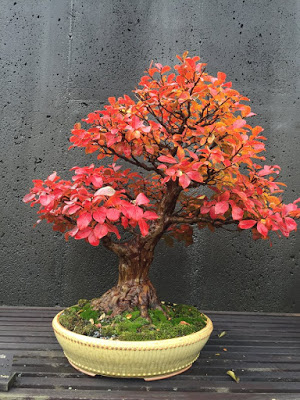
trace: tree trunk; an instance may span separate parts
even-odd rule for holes
[[[162,310],[156,291],[151,282],[148,275],[150,266],[152,262],[154,254],[154,246],[150,247],[146,246],[139,250],[128,247],[121,256],[119,254],[119,275],[118,284],[105,293],[100,298],[92,300],[92,307],[98,310],[102,310],[106,313],[112,311],[111,316],[115,316],[125,311],[131,311],[135,306],[140,309],[142,317],[149,319],[148,308],[158,308]]]
[[[157,221],[154,221],[149,230],[149,234],[144,238],[140,236],[126,243],[115,243],[107,236],[103,238],[103,245],[108,249],[114,252],[119,258],[119,275],[118,284],[109,290],[101,297],[92,301],[92,307],[98,310],[102,310],[106,313],[112,311],[112,316],[116,316],[124,311],[130,311],[137,306],[141,312],[141,316],[150,320],[148,312],[148,308],[159,309],[165,313],[162,308],[155,289],[150,281],[148,274],[154,255],[154,251],[155,247],[165,231],[170,225],[168,218],[174,211],[178,197],[183,189],[174,181],[167,182],[167,190],[161,201],[157,212],[160,217]]]

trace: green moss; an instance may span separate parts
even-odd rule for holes
[[[164,313],[160,310],[157,309],[153,310],[149,310],[149,315],[154,325],[156,325],[160,323],[161,322],[167,322],[168,320],[168,319]]]
[[[88,320],[93,319],[95,321],[97,321],[99,317],[99,313],[97,311],[89,309],[85,309],[80,313],[80,317],[85,320],[90,321]]]
[[[129,320],[123,321],[115,325],[116,334],[120,334],[123,332],[135,332],[133,333],[139,332],[142,327],[148,325],[149,325],[149,321],[143,318],[139,317],[139,318],[133,321]]]
[[[140,316],[140,311],[137,309],[136,309],[131,312],[126,314],[125,317],[128,318],[130,316],[129,320],[130,318],[130,320],[134,320]]]
[[[67,308],[60,317],[59,321],[65,328],[79,334],[87,335],[91,335],[95,331],[95,327],[93,325],[89,320],[94,318],[94,322],[98,317],[98,313],[91,309],[89,302],[79,304],[80,300],[77,305]]]
[[[186,305],[164,304],[163,307],[164,312],[157,309],[149,309],[149,315],[152,323],[141,317],[140,311],[136,308],[130,312],[125,312],[112,318],[109,313],[106,314],[101,311],[96,311],[92,309],[88,300],[82,299],[75,305],[66,309],[60,317],[60,323],[67,329],[80,334],[102,338],[124,340],[154,340],[165,339],[187,335],[200,330],[206,326],[206,317],[195,307]]]

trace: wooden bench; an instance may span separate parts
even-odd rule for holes
[[[200,357],[187,372],[168,379],[150,382],[138,379],[117,379],[101,377],[91,378],[80,373],[71,367],[64,357],[63,353],[52,332],[51,319],[60,310],[56,308],[15,307],[0,307],[0,353],[13,356],[12,369],[16,377],[9,391],[0,391],[0,399],[26,400],[31,399],[48,400],[69,399],[142,400],[158,399],[165,400],[215,400],[300,400],[300,314],[277,314],[229,312],[206,312],[214,322],[214,331],[209,341],[202,352]],[[232,369],[241,380],[238,384],[226,373]],[[223,330],[227,333],[221,337],[217,337]]]

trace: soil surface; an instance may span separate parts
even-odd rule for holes
[[[140,311],[136,308],[113,317],[111,317],[112,312],[105,313],[100,310],[96,312],[91,306],[91,302],[87,300],[82,299],[75,305],[64,310],[59,319],[60,324],[67,329],[76,333],[97,338],[112,340],[137,341],[166,339],[183,336],[193,333],[202,329],[206,326],[206,317],[196,307],[187,305],[161,302],[163,311],[157,309],[148,309],[151,322],[141,316]]]

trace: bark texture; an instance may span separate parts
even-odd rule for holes
[[[107,312],[112,311],[112,317],[126,311],[130,311],[137,306],[140,309],[142,317],[149,319],[148,308],[157,308],[161,309],[161,304],[159,300],[155,289],[150,280],[148,275],[150,266],[153,259],[153,251],[142,250],[139,252],[128,251],[127,255],[120,256],[119,267],[119,275],[118,284],[106,292],[100,298],[92,300],[92,305],[94,309],[100,309],[107,313]]]
[[[163,311],[155,289],[150,281],[148,274],[154,255],[154,249],[167,228],[172,224],[170,217],[174,211],[178,197],[182,189],[175,182],[171,181],[167,183],[167,190],[160,203],[158,210],[159,219],[153,222],[146,237],[139,236],[128,242],[123,244],[115,243],[107,236],[103,238],[103,243],[106,248],[114,252],[119,258],[119,275],[118,284],[106,292],[99,298],[92,301],[92,308],[106,312],[112,311],[112,317],[125,311],[129,311],[136,307],[140,308],[141,316],[150,320],[148,312],[149,307],[153,309],[157,308]]]

